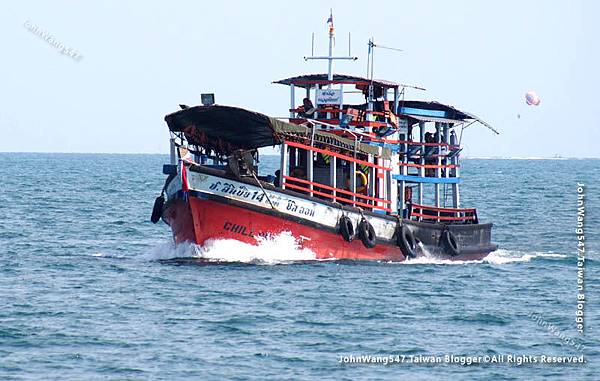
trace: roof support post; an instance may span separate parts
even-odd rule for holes
[[[444,166],[443,172],[444,178],[448,178],[450,174],[450,168],[448,168],[449,160],[447,155],[448,155],[450,151],[448,146],[445,146],[443,152],[446,154],[442,160]],[[448,144],[449,134],[449,123],[443,123],[442,126],[443,126],[442,141],[443,143]],[[444,184],[444,195],[443,206],[446,207],[447,184]]]
[[[453,208],[460,208],[460,193],[459,184],[457,183],[452,185],[453,201]],[[460,176],[459,158],[459,154],[457,154],[452,157],[451,163],[455,165],[457,165],[456,166],[453,171],[454,171],[454,177],[459,178]]]
[[[340,91],[342,95],[340,98],[340,103],[339,108],[340,106],[340,111],[338,114],[340,122],[343,118],[343,84],[340,84]]]
[[[375,168],[371,167],[367,167],[367,182],[366,187],[367,191],[367,195],[371,197],[376,197],[375,192],[375,185],[376,181],[377,181]],[[367,161],[371,163],[376,163],[376,159],[374,159],[373,155],[368,155]]]
[[[419,176],[421,177],[425,177],[425,168],[423,167],[425,163],[424,153],[426,148],[423,144],[421,147],[421,155],[420,162],[421,166],[419,169]],[[425,140],[425,122],[419,122],[420,137],[420,141],[422,144]],[[423,183],[419,183],[419,204],[423,206]],[[420,216],[418,220],[421,220]]]
[[[310,181],[309,188],[310,191],[309,194],[312,198],[313,194],[313,188],[314,190],[313,183],[313,174],[314,154],[312,150],[307,150],[306,153],[307,176],[309,183]]]
[[[331,156],[330,161],[330,186],[334,188],[337,188],[337,159],[335,156]],[[337,193],[334,189],[332,192],[333,200],[335,203],[337,200]]]
[[[176,149],[175,142],[175,138],[170,138],[170,163],[171,165],[175,165],[177,164]]]
[[[356,192],[356,162],[352,161],[350,161],[350,190],[353,194],[352,199],[354,201],[356,201],[356,196],[354,195]],[[353,206],[357,206],[354,203]]]
[[[374,180],[377,181],[376,186],[376,197],[380,199],[387,200],[387,190],[386,179],[387,181],[386,172],[388,171],[384,171],[374,168],[373,167]],[[384,160],[385,159],[381,158],[376,159],[376,163],[381,166],[384,166]],[[386,204],[382,202],[377,202],[376,205],[382,207],[386,207]]]
[[[295,109],[295,88],[294,84],[291,84],[290,87],[290,109]],[[290,118],[294,118],[294,116],[295,116],[293,111],[290,111]]]
[[[436,178],[441,178],[441,168],[438,167],[441,165],[441,146],[438,145],[436,150],[437,156],[436,162],[438,166],[435,170]],[[435,205],[438,209],[440,206],[440,184],[435,182]],[[441,122],[435,122],[436,136],[437,136],[436,143],[441,143]],[[437,214],[439,215],[439,211]]]
[[[460,201],[459,184],[457,183],[453,184],[452,183],[453,193],[453,208],[460,208]]]
[[[396,192],[396,201],[397,199],[396,207],[399,208],[398,213],[402,216],[407,206],[405,198],[406,190],[407,185],[405,180],[401,180],[398,187],[395,189],[401,193]],[[401,143],[403,155],[399,154],[397,163],[398,165],[402,163],[407,164],[409,160],[408,153],[409,147],[408,140],[408,136],[404,137],[405,143]],[[396,169],[394,165],[396,161],[392,161],[393,171],[394,172],[399,172],[402,176],[407,176],[408,172],[408,165],[403,165]],[[397,108],[398,96],[398,89],[394,87],[394,104],[395,112]],[[394,173],[390,173],[390,181],[391,179],[391,175]],[[398,134],[399,139],[400,138],[401,134]],[[410,218],[410,216],[406,216],[406,218]]]
[[[288,176],[288,146],[285,141],[281,144],[281,151],[280,172],[280,185],[282,189],[285,189],[285,181],[284,176]]]
[[[384,171],[385,175],[386,193],[386,200],[389,201],[397,200],[398,188],[394,189],[392,185],[393,179],[392,181],[392,176],[393,170],[391,171]],[[390,205],[391,213],[398,213],[398,203],[393,201]],[[389,166],[393,167],[395,160],[391,160]]]
[[[404,209],[406,209],[406,202],[405,198],[406,190],[406,181],[401,179],[400,184],[400,193],[401,194],[397,195],[399,201],[400,209],[399,213],[403,213]],[[406,164],[408,163],[408,155],[406,154],[408,151],[408,144],[404,142],[404,151],[405,153],[402,158],[399,162]],[[404,165],[400,167],[400,173],[404,176],[408,176],[408,166]],[[411,216],[407,216],[408,219]]]

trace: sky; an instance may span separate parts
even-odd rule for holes
[[[478,115],[501,132],[499,136],[480,126],[469,126],[462,140],[468,157],[600,157],[600,113],[596,97],[600,88],[600,52],[598,48],[600,1],[583,1],[315,1],[290,2],[280,1],[116,1],[86,2],[62,1],[4,1],[0,6],[0,39],[3,49],[0,67],[0,152],[168,153],[168,132],[163,116],[178,109],[178,104],[199,105],[201,93],[214,92],[217,103],[238,106],[276,116],[287,117],[289,105],[288,87],[270,82],[296,75],[328,71],[326,62],[302,60],[311,51],[311,35],[314,31],[316,54],[327,54],[327,17],[333,8],[337,55],[347,55],[348,31],[352,33],[352,53],[360,58],[354,62],[336,62],[335,73],[366,75],[367,41],[372,36],[375,42],[404,51],[376,50],[374,77],[425,87],[427,91],[407,91],[407,98],[436,100]],[[79,54],[78,59],[65,54],[30,30],[33,25],[49,33],[58,44]],[[541,98],[540,106],[526,106],[523,95],[529,90],[535,90]]]

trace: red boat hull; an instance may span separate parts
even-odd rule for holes
[[[191,241],[201,245],[208,239],[232,239],[255,245],[259,243],[259,238],[286,232],[290,232],[297,240],[299,247],[303,249],[309,249],[315,253],[315,259],[387,260],[400,261],[406,259],[397,246],[378,244],[375,248],[367,249],[359,239],[350,242],[346,241],[338,234],[266,214],[235,206],[198,198],[190,197],[189,204],[179,199],[170,205],[165,211],[163,217],[171,225],[176,243]]]
[[[290,232],[296,239],[300,249],[309,249],[315,253],[315,259],[366,260],[401,261],[406,259],[399,247],[389,244],[379,243],[373,248],[366,248],[358,238],[349,243],[338,233],[275,216],[228,204],[206,199],[190,197],[188,202],[179,198],[170,203],[162,216],[171,227],[175,242],[179,243],[190,241],[202,245],[207,239],[231,239],[255,245],[260,242],[260,237],[272,236],[285,232]],[[455,260],[479,260],[486,256],[489,252],[466,254],[445,258]]]

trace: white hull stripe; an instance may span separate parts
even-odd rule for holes
[[[262,191],[260,187],[251,185],[236,181],[206,174],[188,171],[187,177],[190,190],[219,196],[240,202],[264,208],[267,210],[271,209],[266,193],[278,212],[324,225],[335,229],[340,218],[344,214],[351,219],[356,230],[362,216],[358,213],[344,210],[312,201],[269,190]],[[374,229],[377,237],[390,240],[395,232],[396,222],[385,219],[365,215],[366,219],[370,222]],[[181,188],[181,177],[176,178],[167,186],[167,194],[171,199]]]

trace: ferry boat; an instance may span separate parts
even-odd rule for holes
[[[318,259],[401,261],[425,255],[455,260],[479,260],[498,248],[491,241],[492,224],[480,222],[475,208],[463,208],[460,201],[460,142],[464,128],[476,122],[496,131],[475,115],[436,101],[405,100],[406,85],[372,78],[372,55],[370,78],[333,73],[333,60],[356,58],[333,56],[333,24],[329,31],[329,56],[306,58],[328,60],[328,73],[296,76],[275,81],[275,84],[289,86],[290,96],[289,117],[284,119],[241,108],[215,104],[213,94],[202,94],[202,105],[190,107],[180,104],[181,109],[164,117],[171,134],[170,163],[163,166],[166,182],[154,205],[151,220],[155,223],[161,219],[170,225],[175,243],[190,242],[200,245],[211,239],[231,239],[257,245],[261,239],[286,232],[292,235],[300,248],[310,249]],[[278,168],[271,174],[259,176],[259,148],[279,146]],[[377,46],[370,40],[369,50]],[[353,96],[358,102],[348,102]]]

